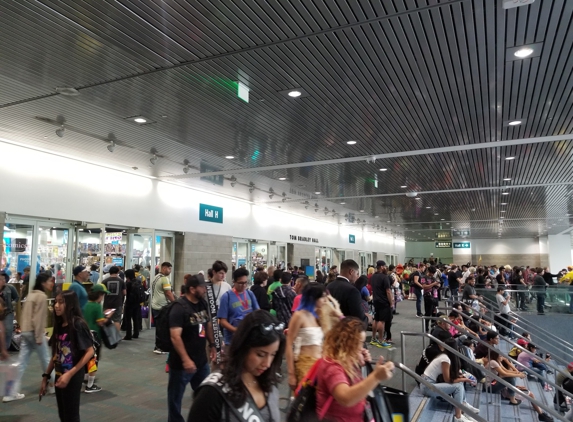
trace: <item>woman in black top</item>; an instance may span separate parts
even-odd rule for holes
[[[512,289],[517,290],[516,299],[517,308],[520,310],[525,311],[528,309],[525,305],[526,294],[525,293],[526,287],[523,275],[522,268],[516,267],[512,276]]]
[[[269,277],[267,272],[259,271],[254,274],[254,283],[250,290],[251,290],[256,298],[260,308],[267,311],[270,311],[271,307],[268,296],[267,291],[265,288]]]

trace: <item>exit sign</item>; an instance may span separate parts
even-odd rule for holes
[[[453,246],[455,250],[456,249],[470,249],[471,247],[471,243],[469,242],[454,242]]]
[[[223,222],[223,208],[204,204],[200,204],[199,215],[199,220],[204,221],[222,224]]]

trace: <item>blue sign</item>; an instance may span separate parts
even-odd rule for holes
[[[30,255],[27,255],[21,254],[17,256],[17,270],[15,271],[23,273],[24,269],[25,268],[29,266],[30,266]],[[36,273],[40,273],[40,256],[37,257]]]
[[[453,248],[456,249],[470,249],[471,247],[471,243],[469,242],[454,242],[453,244]]]
[[[349,234],[349,243],[353,244],[357,243],[355,242],[356,238],[355,240],[355,235]]]
[[[123,266],[123,258],[119,257],[115,257],[111,259],[113,260],[112,261],[113,265],[118,266]]]
[[[223,222],[223,208],[204,204],[200,204],[199,215],[199,220],[204,221],[222,224]]]

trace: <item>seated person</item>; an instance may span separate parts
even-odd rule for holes
[[[429,364],[433,361],[435,357],[442,353],[442,350],[438,347],[438,343],[432,340],[429,346],[428,346],[423,350],[422,355],[418,364],[415,369],[415,371],[418,375],[422,375],[425,370]],[[440,341],[444,342],[447,340],[452,338],[451,334],[448,331],[442,330],[437,332],[434,336]]]
[[[501,362],[501,355],[496,351],[492,350],[490,353],[490,359],[484,356],[484,360],[486,363],[486,367],[499,377],[513,386],[516,386],[516,378],[525,378],[525,374],[521,372],[504,368]],[[487,382],[491,388],[491,393],[500,393],[503,399],[509,400],[510,404],[515,406],[520,405],[522,401],[515,398],[515,391],[508,388],[500,382],[494,379],[490,376],[487,376]],[[536,405],[532,403],[532,407],[538,414],[539,421],[546,422],[552,422],[553,418],[549,415],[545,413]],[[523,392],[533,399],[536,397],[530,392]]]
[[[553,389],[546,383],[545,379],[547,375],[547,366],[539,359],[534,358],[533,356],[528,353],[522,351],[518,356],[517,361],[521,364],[518,367],[518,369],[525,372],[525,368],[528,368],[540,375],[538,378],[541,384],[545,391],[553,391]],[[535,345],[529,342],[526,347],[528,351],[534,355],[536,354],[537,349]]]
[[[566,375],[573,376],[573,361],[567,367],[567,369],[562,371],[557,371],[555,380],[555,384],[561,387],[567,391],[573,394],[573,381]],[[565,412],[568,410],[567,402],[564,394],[559,390],[557,390],[554,399],[554,406],[556,411],[560,411]],[[566,419],[569,420],[573,420],[573,419]]]
[[[454,400],[468,407],[474,413],[479,413],[479,409],[470,406],[466,401],[465,394],[464,382],[471,382],[470,379],[460,376],[460,371],[461,367],[459,359],[455,354],[447,350],[442,345],[437,345],[441,353],[433,359],[423,372],[422,377],[423,378],[445,394],[453,396]],[[456,406],[455,411],[454,422],[464,422],[473,421],[474,419],[463,414],[460,408]],[[425,396],[432,397],[436,397],[439,395],[422,383],[420,386],[421,391]],[[454,339],[448,339],[444,343],[454,349],[458,346]]]
[[[438,318],[438,319],[435,326],[431,331],[431,335],[437,338],[439,337],[440,333],[443,333],[441,332],[447,333],[447,335],[445,339],[449,338],[453,337],[452,336],[449,330],[450,326],[448,317],[444,315],[443,315]]]
[[[465,325],[464,320],[462,315],[459,311],[453,310],[449,315],[449,320],[456,326],[450,326],[450,332],[454,338],[455,337],[468,333],[475,337],[478,337],[477,333],[470,329]]]

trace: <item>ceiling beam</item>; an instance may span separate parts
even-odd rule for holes
[[[573,140],[573,133],[563,135],[540,137],[510,140],[450,146],[445,147],[387,153],[353,157],[307,162],[247,168],[231,169],[212,172],[183,174],[171,176],[166,176],[163,178],[176,179],[181,179],[233,174],[239,174],[286,169],[338,164],[364,161],[369,163],[381,159],[399,158],[409,156],[440,154],[451,152],[467,151],[485,149],[499,148],[518,145],[542,143]]]

